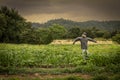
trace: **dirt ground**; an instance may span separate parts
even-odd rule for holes
[[[40,78],[38,79],[44,79],[42,80],[46,79],[59,78],[64,78],[72,76],[79,77],[84,79],[88,79],[92,78],[92,76],[85,74],[77,73],[67,74],[69,73],[59,74],[55,75],[57,74],[43,74],[35,73],[33,74],[27,74],[13,75],[0,75],[0,78],[6,78],[4,79],[11,78],[17,78],[21,80],[28,78],[33,79],[38,78],[36,79]]]

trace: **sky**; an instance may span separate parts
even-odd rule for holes
[[[11,8],[16,8],[14,9],[18,10],[19,14],[23,16],[27,21],[43,23],[49,21],[47,20],[56,19],[62,18],[71,20],[81,22],[81,21],[96,20],[103,21],[116,20],[120,20],[120,0],[0,0],[0,6],[7,6]]]

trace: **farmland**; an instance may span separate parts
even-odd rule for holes
[[[33,79],[35,79],[37,74],[37,80],[44,78],[41,75],[47,76],[48,74],[52,76],[53,76],[53,78],[49,80],[51,80],[55,78],[61,80],[71,78],[76,78],[75,80],[79,79],[77,80],[87,80],[95,78],[102,76],[102,78],[108,78],[110,79],[119,78],[118,74],[120,73],[120,45],[114,44],[100,44],[94,45],[96,44],[90,44],[89,46],[89,50],[90,54],[89,55],[90,59],[86,61],[83,60],[82,57],[80,46],[81,45],[76,44],[76,45],[67,44],[63,45],[58,44],[40,45],[21,44],[6,44],[2,43],[4,44],[0,44],[0,69],[1,79],[7,78],[5,76],[6,74],[8,78],[7,79],[9,80],[9,75],[17,75],[15,76],[12,77],[15,78],[16,76],[18,77],[17,78],[13,80],[19,80],[20,76],[18,76],[19,75],[27,76],[33,75]],[[64,77],[61,79],[60,78],[62,77],[58,77],[56,78],[56,76],[61,76],[61,75],[65,76],[62,74],[68,74],[69,76]],[[82,76],[86,75],[90,77],[87,78]],[[78,75],[80,76],[75,76]]]

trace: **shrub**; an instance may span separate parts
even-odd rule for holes
[[[111,80],[120,80],[120,76],[119,75],[115,75]]]
[[[109,80],[107,76],[102,75],[98,75],[94,77],[93,80]]]
[[[112,39],[113,41],[118,43],[119,45],[120,43],[120,34],[116,34],[116,35],[112,37]]]
[[[105,71],[108,72],[119,73],[120,71],[120,64],[115,65],[113,64],[109,65],[108,64],[105,68]]]

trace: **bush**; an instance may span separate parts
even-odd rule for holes
[[[35,44],[48,44],[52,42],[53,40],[52,35],[49,29],[45,28],[38,28],[40,29],[35,29],[31,30],[33,29],[29,30],[28,30],[21,34],[20,39],[21,44],[22,43]]]
[[[111,80],[120,80],[120,76],[119,75],[115,75]]]
[[[107,76],[99,75],[98,75],[94,77],[93,80],[109,80]]]
[[[118,43],[119,45],[120,43],[120,34],[116,34],[116,35],[112,37],[112,39],[113,41]]]
[[[116,64],[110,64],[112,65],[107,65],[105,68],[106,72],[108,72],[119,73],[120,71],[120,64],[114,65]]]

